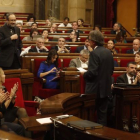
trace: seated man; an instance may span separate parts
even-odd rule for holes
[[[81,50],[80,52],[80,56],[78,58],[74,59],[71,60],[69,66],[70,67],[78,67],[87,68],[88,66],[89,52],[88,50]]]
[[[22,28],[23,25],[20,23],[16,23],[16,26],[20,29],[20,33],[23,33],[24,31]]]
[[[75,53],[80,53],[80,51],[84,49],[85,50],[93,51],[91,50],[92,48],[90,46],[89,40],[88,36],[85,41],[85,45],[83,46],[77,47],[75,51]]]
[[[42,38],[37,38],[36,43],[36,47],[30,49],[29,52],[38,52],[39,53],[44,52],[48,52],[49,51],[44,45],[44,39]]]
[[[38,24],[35,22],[31,24],[31,29],[37,28],[36,29],[38,28]]]
[[[72,26],[69,22],[69,18],[67,17],[65,17],[63,21],[63,23],[62,23],[57,27],[72,27]]]
[[[51,20],[47,19],[46,18],[46,22],[45,26],[50,27],[51,25]]]
[[[116,34],[120,32],[120,31],[123,32],[124,36],[126,33],[122,28],[121,30],[122,26],[120,23],[115,23],[112,30],[111,29],[111,34]]]
[[[58,45],[56,46],[51,47],[51,50],[54,49],[58,52],[56,53],[70,53],[70,48],[65,46],[66,44],[65,38],[61,37],[58,39]]]
[[[125,53],[130,54],[135,54],[140,51],[140,40],[138,39],[134,39],[133,42],[133,49],[127,50],[127,52]]]
[[[57,25],[56,24],[52,24],[50,28],[50,33],[59,33],[57,30]]]
[[[73,31],[77,33],[78,34],[77,38],[79,38],[79,34],[84,32],[80,30],[78,30],[78,24],[75,20],[72,24],[72,30],[69,30],[68,33],[71,33]]]
[[[140,72],[137,73],[136,68],[136,63],[134,62],[130,62],[127,64],[126,73],[124,74],[119,76],[117,79],[116,83],[120,83],[133,84],[139,84],[140,78]]]

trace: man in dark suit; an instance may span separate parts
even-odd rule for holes
[[[80,30],[78,30],[78,24],[75,20],[72,24],[72,30],[69,30],[68,33],[71,33],[73,31],[77,33],[77,38],[79,38],[79,34],[84,32]]]
[[[114,66],[114,62],[113,57],[110,51],[104,47],[103,48],[104,38],[102,34],[102,33],[96,30],[90,32],[89,37],[90,46],[94,49],[90,53],[89,60],[88,71],[83,74],[85,75],[83,75],[86,82],[85,93],[88,94],[96,94],[97,100],[96,98],[96,103],[97,113],[98,123],[105,125],[107,124],[107,115],[108,101],[108,97],[111,93],[111,75],[113,74]]]
[[[133,49],[127,50],[127,52],[125,53],[130,54],[135,54],[140,51],[140,40],[138,39],[134,39],[133,42]]]
[[[140,77],[140,73],[138,72],[137,74],[136,67],[137,69],[136,64],[135,62],[130,62],[127,64],[126,73],[123,74],[118,77],[116,83],[120,83],[133,84],[139,84]]]
[[[87,50],[92,51],[92,47],[91,49],[89,42],[89,38],[87,37],[85,41],[85,45],[83,46],[77,47],[75,51],[75,53],[80,53],[80,51],[84,49],[85,50]]]
[[[121,32],[125,35],[126,35],[126,31],[122,29],[122,25],[119,23],[115,23],[112,30],[111,29],[111,34],[116,34],[120,32]]]
[[[66,45],[66,41],[65,38],[61,37],[58,39],[58,45],[56,46],[51,47],[51,50],[54,49],[58,52],[56,53],[70,53],[70,48],[65,46]]]
[[[20,30],[19,28],[15,26],[16,20],[16,16],[14,14],[10,13],[11,14],[7,14],[7,21],[4,26],[3,25],[0,29],[0,67],[2,67],[4,69],[17,69],[21,68],[21,66],[19,56],[21,51],[22,45],[22,43],[20,39]]]
[[[36,43],[36,47],[30,49],[29,52],[39,52],[37,53],[45,52],[45,53],[49,51],[44,45],[44,39],[42,38],[37,38]]]

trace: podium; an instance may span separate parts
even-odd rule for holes
[[[129,88],[115,87],[113,91],[116,97],[115,114],[116,119],[115,124],[116,122],[116,128],[119,129],[127,131],[131,131],[131,129],[139,129],[138,127],[140,124],[140,115],[139,117],[140,109],[140,104],[139,106],[140,100],[140,88]],[[127,124],[130,129],[128,130],[126,130],[127,128]]]

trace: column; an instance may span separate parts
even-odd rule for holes
[[[70,21],[77,21],[78,18],[83,18],[81,19],[85,20],[85,13],[86,9],[85,11],[86,7],[86,0],[68,0],[68,16],[70,19]]]

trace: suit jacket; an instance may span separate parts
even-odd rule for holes
[[[118,77],[117,78],[116,83],[124,83],[129,84],[128,81],[128,79],[126,74],[127,73],[123,74]],[[139,86],[140,84],[139,82],[138,82],[137,83]],[[136,76],[133,77],[136,78]]]
[[[81,67],[81,62],[79,58],[79,57],[75,59],[73,59],[71,60],[69,66],[70,67]],[[86,63],[88,66],[88,61]]]
[[[55,49],[57,52],[58,50],[58,46],[54,46],[50,48],[52,49],[50,50]],[[69,50],[71,49],[69,47],[65,47]]]
[[[10,67],[12,64],[14,59],[14,55],[17,55],[19,58],[22,46],[22,43],[20,39],[20,30],[19,28],[15,26],[14,28],[13,26],[14,31],[15,32],[13,33],[18,35],[18,39],[14,40],[10,40],[12,39],[10,38],[12,34],[9,27],[8,28],[7,24],[6,24],[0,28],[0,66],[3,67]]]
[[[67,33],[70,33],[74,30],[68,30]],[[78,29],[78,33],[83,33],[83,31],[79,30]]]
[[[128,79],[126,74],[127,73],[123,74],[118,77],[117,78],[116,83],[127,83],[128,85]]]
[[[113,74],[114,66],[114,62],[113,57],[110,51],[102,46],[98,46],[96,49],[91,52],[90,52],[88,68],[88,71],[83,74],[85,75],[83,75],[86,82],[85,93],[88,94],[97,94],[97,97],[100,98],[104,98],[110,95],[111,93],[111,75]]]
[[[75,51],[75,53],[80,53],[80,51],[84,49],[84,46],[79,46],[81,47],[77,47]]]
[[[133,49],[129,49],[131,50],[127,50],[126,53],[129,54],[134,54],[134,53]]]
[[[31,52],[38,52],[36,47],[32,48],[28,51]],[[42,52],[47,52],[45,53],[49,52],[47,51],[43,49],[44,50],[40,50],[40,54]]]
[[[117,31],[111,30],[110,34],[116,34],[116,32]],[[126,34],[126,31],[122,29],[121,28],[121,32],[123,32],[123,34]]]

